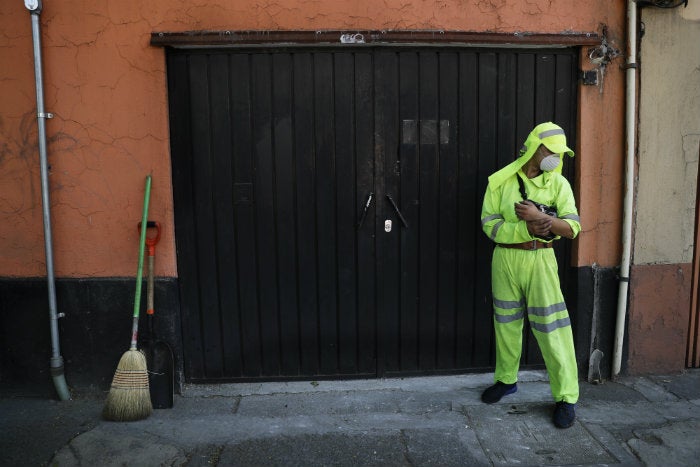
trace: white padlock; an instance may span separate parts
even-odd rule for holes
[[[392,229],[392,220],[388,219],[386,219],[384,224],[385,230],[387,233],[391,231]]]

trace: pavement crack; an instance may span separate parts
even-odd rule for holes
[[[663,440],[657,436],[653,434],[649,433],[643,433],[639,434],[635,433],[636,438],[650,445],[654,445],[659,446],[664,444]]]
[[[72,442],[69,442],[68,446],[70,451],[74,457],[77,461],[78,465],[82,465],[82,457],[81,453],[75,446]]]
[[[399,433],[401,433],[399,437],[403,448],[403,456],[405,461],[408,466],[416,466],[416,465],[411,457],[409,447],[409,443],[406,434],[406,430],[401,429]]]

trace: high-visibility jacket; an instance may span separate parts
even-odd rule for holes
[[[575,238],[581,230],[580,221],[572,190],[568,181],[559,172],[545,172],[530,180],[521,171],[506,180],[494,189],[489,182],[484,198],[481,215],[482,229],[489,238],[497,243],[511,244],[531,241],[535,238],[528,232],[526,222],[517,218],[514,207],[514,203],[522,201],[518,180],[514,177],[522,177],[528,198],[539,203],[557,207],[558,217],[569,224]]]

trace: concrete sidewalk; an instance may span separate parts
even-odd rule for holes
[[[638,378],[628,377],[598,385],[582,384],[575,426],[565,430],[556,429],[551,422],[553,405],[545,372],[521,372],[518,392],[491,406],[480,403],[480,392],[491,383],[492,374],[427,377],[399,379],[187,386],[172,409],[158,410],[146,420],[128,423],[105,422],[99,418],[106,394],[79,397],[69,402],[11,397],[0,398],[0,454],[3,465],[21,466],[46,465],[71,466],[119,465],[232,466],[546,466],[555,465],[700,466],[700,370],[690,370],[684,374]]]

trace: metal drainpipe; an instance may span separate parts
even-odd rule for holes
[[[627,5],[628,52],[629,52],[626,69],[626,146],[625,175],[625,185],[622,239],[622,256],[614,343],[612,369],[612,378],[616,377],[620,373],[625,326],[625,320],[627,311],[632,241],[633,200],[634,184],[636,97],[636,74],[637,36],[636,32],[637,22],[637,7],[634,0],[628,0]]]
[[[64,401],[72,399],[65,380],[63,358],[60,353],[60,348],[58,326],[58,318],[64,315],[57,313],[55,286],[50,210],[45,120],[53,115],[45,113],[44,106],[43,83],[41,47],[40,24],[39,20],[42,7],[41,0],[25,0],[25,5],[30,12],[32,28],[37,104],[38,137],[40,161],[44,232],[46,261],[50,318],[52,353],[50,361],[50,368],[53,381],[60,400]]]

